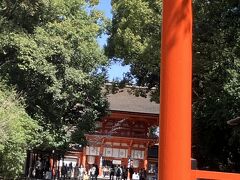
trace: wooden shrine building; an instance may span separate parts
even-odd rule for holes
[[[129,93],[130,88],[124,88],[113,94],[108,94],[108,100],[110,104],[110,113],[102,121],[98,122],[98,130],[92,134],[85,134],[90,146],[84,147],[81,162],[87,169],[93,164],[99,165],[100,169],[104,166],[118,165],[127,167],[131,164],[137,171],[142,168],[149,169],[153,168],[157,162],[157,159],[152,158],[148,158],[148,149],[157,143],[159,137],[151,135],[150,131],[152,127],[157,127],[159,123],[159,104],[150,101],[149,97],[145,98],[140,96],[138,97],[133,94]]]

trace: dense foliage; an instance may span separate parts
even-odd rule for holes
[[[160,39],[159,39],[161,31],[160,27],[161,23],[161,14],[162,8],[161,1],[153,0],[112,0],[113,16],[112,25],[110,29],[110,36],[108,40],[108,44],[106,50],[107,55],[114,60],[118,60],[123,59],[123,63],[130,65],[130,73],[126,75],[127,80],[135,79],[137,84],[138,85],[148,87],[157,87],[156,93],[159,94],[159,70],[160,48]],[[155,100],[159,100],[156,97]]]
[[[24,107],[21,102],[21,100],[14,91],[8,88],[0,82],[0,163],[0,176],[10,178],[14,178],[18,175],[23,172],[23,165],[25,161],[26,153],[26,149],[30,149],[36,145],[39,138],[39,134],[41,131],[40,127],[37,122],[30,118],[30,117],[25,111]]]
[[[193,44],[194,48],[193,57],[193,123],[193,157],[197,158],[200,168],[205,168],[238,171],[240,170],[239,138],[240,134],[239,127],[232,128],[225,122],[235,117],[239,116],[240,104],[240,5],[238,0],[225,1],[221,0],[194,0],[194,25]],[[108,56],[116,60],[123,59],[124,63],[131,65],[131,76],[136,78],[138,85],[153,87],[159,86],[159,64],[160,54],[159,50],[160,44],[161,0],[112,0],[113,10],[113,17],[112,26],[109,32],[110,35],[106,49]],[[159,100],[158,96],[152,99]]]
[[[39,144],[42,149],[51,148],[67,147],[68,143],[82,143],[84,132],[94,130],[94,121],[104,114],[107,104],[106,99],[100,91],[104,81],[104,73],[100,71],[100,67],[107,63],[107,59],[96,41],[97,37],[104,31],[105,25],[105,19],[102,14],[92,8],[98,1],[72,0],[36,0],[16,1],[0,0],[0,75],[8,85],[14,85],[17,92],[21,93],[24,97],[26,106],[26,110],[30,117],[38,121],[44,131],[42,134],[42,143]],[[68,133],[69,131],[73,132],[75,131],[74,138],[71,138],[72,133]]]
[[[201,167],[210,166],[211,169],[218,169],[220,166],[222,170],[240,171],[240,165],[239,163],[240,155],[238,150],[240,146],[239,137],[239,127],[231,127],[225,122],[239,116],[240,108],[240,23],[240,6],[239,1],[224,1],[218,0],[212,1],[196,0],[194,4],[195,16],[194,39],[194,96],[194,122],[193,137],[194,147],[193,154],[198,160]]]

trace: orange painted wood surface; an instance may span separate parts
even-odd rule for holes
[[[163,0],[163,12],[162,35],[162,52],[161,67],[160,110],[160,145],[159,150],[160,154],[159,159],[159,175],[158,179],[163,180],[191,180],[191,120],[192,84],[192,0]]]
[[[150,128],[159,124],[159,115],[155,114],[141,113],[126,112],[118,111],[111,111],[111,113],[107,116],[103,118],[102,122],[100,122],[100,124],[97,134],[100,135],[107,135],[125,137],[146,138],[148,138],[149,127]]]
[[[191,98],[192,66],[192,0],[163,0],[163,16],[162,47],[161,77],[160,112],[160,144],[159,148],[160,152],[159,161],[159,175],[158,179],[163,180],[197,180],[195,179],[204,180],[240,180],[240,174],[197,170],[191,170],[190,164],[191,152]]]
[[[194,170],[192,170],[192,180],[196,180],[197,178],[203,180],[240,180],[240,174],[234,173],[227,173],[211,171]]]

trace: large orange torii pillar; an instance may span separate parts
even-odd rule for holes
[[[160,124],[159,169],[159,175],[158,180],[191,180],[191,118],[192,70],[192,4],[191,0],[163,0],[162,46],[161,70],[160,109]]]

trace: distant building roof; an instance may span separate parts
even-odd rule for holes
[[[111,94],[108,94],[108,100],[110,104],[110,110],[122,111],[131,112],[147,113],[152,114],[159,114],[159,104],[150,101],[150,98],[148,94],[146,98],[141,96],[135,96],[134,94],[129,92],[129,88],[122,88],[124,89],[120,89],[115,93]]]

